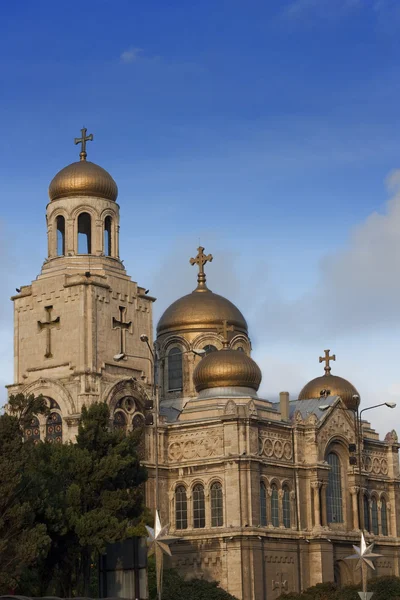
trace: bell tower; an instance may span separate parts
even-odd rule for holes
[[[58,424],[60,441],[72,440],[76,433],[82,406],[98,401],[107,401],[115,426],[127,429],[139,424],[143,419],[144,403],[150,393],[152,381],[152,359],[147,346],[140,341],[140,335],[145,334],[152,341],[152,298],[128,276],[119,255],[119,206],[117,202],[118,188],[110,174],[101,167],[87,160],[86,144],[95,137],[82,128],[80,137],[75,139],[75,144],[80,144],[80,159],[59,171],[50,183],[46,215],[48,243],[48,253],[39,275],[30,285],[22,286],[18,295],[12,297],[14,304],[14,383],[8,387],[9,394],[24,393],[44,394],[53,412],[48,419],[39,419],[34,428],[36,437],[52,439],[51,419]]]

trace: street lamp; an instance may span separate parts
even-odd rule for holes
[[[359,525],[362,532],[364,529],[364,518],[361,501],[362,495],[361,496],[362,475],[361,471],[362,461],[361,445],[363,440],[362,433],[362,413],[367,411],[373,409],[383,406],[393,409],[396,407],[396,403],[392,402],[386,402],[364,408],[359,413],[359,403],[360,397],[355,393],[352,398],[357,404],[357,408],[356,410],[344,408],[337,404],[333,405],[321,405],[318,407],[321,411],[325,411],[330,408],[334,409],[339,408],[343,410],[351,410],[354,412],[355,430],[355,435],[358,446],[358,485],[359,489],[358,494],[358,503]]]

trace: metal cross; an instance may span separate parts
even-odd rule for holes
[[[112,318],[113,329],[120,329],[120,353],[124,355],[126,348],[126,331],[131,329],[132,321],[125,322],[125,318],[126,308],[121,306],[119,308],[120,316],[119,320],[114,317]]]
[[[190,264],[192,265],[197,264],[199,268],[198,279],[198,283],[200,287],[205,287],[206,275],[205,277],[204,266],[207,262],[212,262],[213,258],[212,254],[204,255],[204,247],[199,246],[198,251],[196,258],[190,258]]]
[[[222,336],[223,340],[223,347],[226,348],[229,346],[228,332],[233,332],[234,330],[234,326],[232,325],[228,326],[228,322],[227,320],[223,320],[222,322],[222,326],[218,327],[217,329],[217,333]]]
[[[60,318],[59,316],[52,320],[51,319],[51,314],[53,307],[48,305],[45,309],[47,316],[47,321],[43,322],[39,321],[38,322],[39,331],[46,330],[46,348],[45,357],[50,358],[53,356],[51,350],[51,329],[54,328],[60,329]]]
[[[278,588],[280,592],[284,591],[288,591],[288,581],[282,578],[284,577],[284,572],[280,572],[275,574],[277,575],[275,576],[279,576],[279,581],[273,580],[272,581],[272,589],[274,590]]]
[[[331,370],[330,363],[331,360],[336,361],[336,357],[335,355],[329,356],[329,354],[330,350],[328,349],[323,351],[325,352],[325,357],[319,357],[319,362],[325,362],[325,366],[324,368],[326,376],[327,374],[328,376]]]
[[[81,161],[85,161],[87,156],[86,149],[86,142],[89,141],[93,141],[94,137],[93,134],[88,134],[90,135],[86,136],[87,129],[82,127],[81,132],[81,138],[75,138],[74,141],[75,145],[79,144],[80,142],[81,146],[80,159]]]

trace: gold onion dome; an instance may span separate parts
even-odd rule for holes
[[[329,365],[331,360],[336,360],[336,355],[329,356],[329,350],[325,350],[325,357],[320,357],[319,362],[325,362],[325,374],[310,381],[304,386],[299,395],[299,400],[319,398],[324,398],[328,396],[340,396],[347,409],[352,410],[356,410],[359,403],[359,394],[356,388],[347,380],[339,376],[331,375],[331,369]]]
[[[212,261],[212,255],[204,256],[204,248],[200,247],[196,259],[190,259],[192,265],[199,264],[198,287],[191,293],[182,297],[170,305],[162,315],[157,326],[157,334],[159,335],[167,332],[187,330],[210,330],[218,328],[225,320],[237,331],[247,334],[248,330],[246,320],[240,311],[232,302],[208,289],[205,282],[204,263]]]
[[[203,358],[196,367],[193,376],[194,384],[197,392],[207,389],[218,387],[244,387],[251,388],[257,391],[260,385],[262,377],[261,371],[255,361],[243,352],[227,348],[221,350],[212,352]]]
[[[116,201],[118,194],[117,184],[108,172],[100,166],[86,160],[86,141],[93,141],[93,135],[86,136],[86,129],[82,129],[82,138],[75,138],[75,143],[81,143],[82,147],[80,154],[80,161],[72,163],[58,172],[51,182],[49,188],[49,196],[51,201],[64,197],[79,196],[91,196],[98,197],[113,201]]]

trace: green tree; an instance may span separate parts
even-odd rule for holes
[[[19,395],[10,397],[9,406],[9,412],[0,416],[0,593],[7,593],[14,589],[18,586],[23,571],[28,567],[32,567],[38,559],[46,553],[50,543],[50,539],[47,534],[45,525],[36,522],[34,508],[27,498],[33,482],[23,476],[24,471],[29,460],[29,450],[32,445],[23,443],[23,430],[25,425],[31,421],[33,414],[46,411],[46,407],[43,398],[27,397]]]

